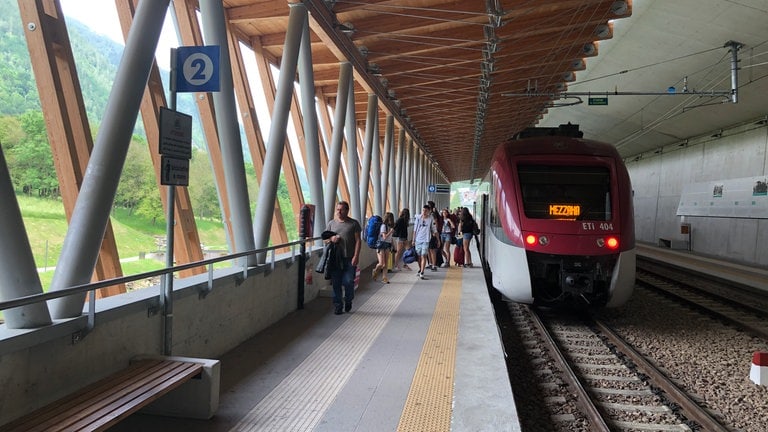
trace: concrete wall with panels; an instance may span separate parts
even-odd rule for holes
[[[627,163],[634,191],[637,241],[658,244],[660,238],[675,241],[678,246],[689,238],[680,231],[681,222],[691,223],[691,244],[693,252],[755,265],[768,265],[768,232],[768,215],[762,219],[687,216],[683,218],[676,215],[683,189],[687,184],[766,175],[768,171],[766,160],[768,153],[768,126],[759,124],[757,120],[725,130],[718,130],[684,143],[665,147],[652,152],[628,158]]]

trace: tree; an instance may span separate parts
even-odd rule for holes
[[[58,196],[58,181],[53,162],[52,153],[48,142],[44,119],[41,111],[28,111],[19,118],[24,137],[21,141],[9,149],[9,166],[12,166],[11,176],[16,186],[22,189],[23,193],[30,194],[35,193],[39,196]]]
[[[199,150],[193,149],[192,158],[190,162],[189,185],[188,190],[193,209],[197,216],[203,218],[213,218],[219,220],[223,219],[220,207],[220,203],[211,165],[207,153]]]
[[[285,178],[285,176],[281,173],[278,184],[277,191],[277,197],[283,217],[287,235],[289,240],[296,239],[298,238],[297,220],[299,215],[293,215],[293,208],[291,204],[291,199]]]
[[[142,192],[142,196],[139,202],[135,214],[151,219],[154,226],[157,224],[158,219],[163,219],[164,221],[165,216],[158,189],[154,185],[150,188],[144,188]]]
[[[150,187],[156,190],[154,175],[154,171],[146,144],[134,138],[129,147],[115,198],[115,205],[128,209],[130,215],[135,211],[142,199],[147,196],[146,189]]]
[[[6,151],[12,147],[19,144],[24,138],[24,133],[21,127],[20,121],[18,117],[4,116],[0,118],[0,143],[2,143],[5,150]]]

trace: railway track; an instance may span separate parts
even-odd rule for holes
[[[718,281],[711,278],[705,278],[684,270],[639,259],[637,271],[637,281],[640,286],[653,290],[741,328],[757,337],[768,340],[768,298],[763,294],[744,286],[731,284],[726,281]]]
[[[541,395],[541,401],[520,403],[543,403],[545,412],[537,415],[548,415],[551,430],[615,431],[620,430],[687,431],[692,430],[724,431],[728,430],[696,403],[694,399],[683,392],[648,360],[634,350],[604,324],[596,321],[584,321],[583,317],[565,317],[561,314],[541,314],[527,306],[509,304],[512,325],[521,336],[522,355],[530,359],[537,390],[530,393]]]

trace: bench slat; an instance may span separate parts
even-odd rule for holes
[[[129,367],[107,377],[95,382],[68,396],[65,396],[56,401],[45,406],[0,428],[1,432],[27,430],[37,424],[43,424],[62,413],[73,410],[73,408],[85,403],[90,399],[106,391],[117,383],[130,379],[144,369],[159,366],[160,360],[148,360],[131,364]]]
[[[137,366],[126,369],[127,373],[120,372],[115,375],[109,376],[82,390],[69,397],[61,399],[65,403],[60,406],[55,403],[41,410],[44,411],[53,408],[53,412],[45,422],[31,418],[32,425],[26,429],[30,432],[37,432],[59,430],[66,430],[70,424],[87,415],[96,406],[101,405],[103,401],[108,401],[110,395],[118,392],[125,391],[125,388],[138,382],[147,376],[151,376],[162,371],[165,366],[159,359],[145,362],[138,362]]]
[[[201,372],[203,368],[202,364],[165,360],[142,360],[117,373],[98,381],[71,395],[38,410],[1,428],[2,432],[18,431],[95,430],[103,430],[155,400]]]
[[[186,364],[176,368],[172,373],[166,373],[156,379],[145,384],[139,388],[114,400],[108,405],[104,406],[79,422],[74,424],[71,430],[102,431],[110,427],[176,388],[202,371],[202,365],[196,364]]]

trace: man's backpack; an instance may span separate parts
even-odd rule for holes
[[[370,248],[376,248],[380,237],[380,230],[382,222],[382,218],[378,215],[372,215],[368,220],[365,233],[365,238],[367,243]]]

